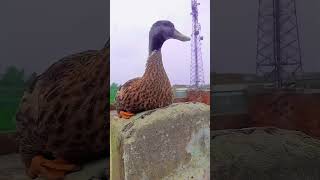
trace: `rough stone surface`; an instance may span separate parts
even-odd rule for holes
[[[1,155],[0,158],[0,180],[30,180],[25,174],[25,170],[24,166],[21,161],[20,156],[19,154],[8,154],[6,155]]]
[[[103,160],[100,160],[86,164],[80,171],[69,174],[66,176],[65,180],[108,180],[109,178],[109,160],[105,159],[101,159]]]
[[[8,155],[4,155],[0,156],[0,180],[32,180],[26,176],[25,171],[24,165],[22,163],[20,159],[20,155],[18,154],[6,154]],[[65,179],[66,180],[108,180],[109,174],[108,175],[109,169],[109,160],[100,160],[84,165],[84,166],[81,171],[75,172],[67,175]],[[43,178],[38,178],[35,180],[46,180]]]
[[[200,103],[178,103],[167,107],[149,111],[138,114],[129,120],[120,119],[114,115],[111,115],[111,180],[146,180],[150,179],[154,180],[161,179],[209,179],[209,153],[209,142],[210,106]]]
[[[269,127],[263,127],[261,128],[250,128],[234,130],[220,130],[211,132],[211,145],[210,147],[212,155],[211,171],[211,175],[214,180],[280,180],[286,179],[295,180],[300,180],[304,179],[313,180],[320,180],[320,141],[309,136],[299,131],[285,130]]]

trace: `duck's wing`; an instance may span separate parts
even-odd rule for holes
[[[138,83],[141,79],[141,77],[137,77],[137,78],[132,79],[128,81],[124,84],[120,86],[117,92],[116,96],[115,100],[116,98],[116,109],[119,111],[120,106],[121,108],[121,103],[126,92],[133,87],[134,84]]]

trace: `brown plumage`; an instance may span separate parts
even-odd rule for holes
[[[187,41],[191,39],[183,35],[175,29],[173,24],[169,21],[156,21],[151,28],[149,35],[149,55],[146,66],[146,70],[141,78],[135,78],[128,81],[120,87],[117,93],[116,100],[116,107],[119,114],[121,117],[121,112],[126,112],[134,114],[144,111],[158,108],[167,106],[173,103],[173,94],[170,82],[164,68],[162,61],[161,48],[163,44],[166,40],[171,38],[180,40],[181,41]]]
[[[154,51],[150,56],[147,61],[146,70],[144,74],[141,78],[137,78],[130,80],[123,85],[119,90],[116,99],[118,111],[120,110],[129,112],[136,113],[160,107],[164,107],[170,105],[173,101],[173,94],[170,82],[164,69],[161,56],[161,51]]]
[[[42,155],[49,159],[62,158],[72,163],[80,164],[88,160],[107,156],[107,150],[109,139],[109,122],[107,122],[107,108],[109,101],[109,47],[107,44],[102,50],[91,50],[66,57],[57,62],[47,69],[43,74],[39,75],[30,88],[25,93],[23,97],[18,111],[16,117],[17,130],[19,149],[23,161],[28,169],[29,168],[33,157],[37,155]]]

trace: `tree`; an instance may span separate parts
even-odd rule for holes
[[[114,83],[112,83],[110,87],[110,103],[114,103],[116,94],[119,87],[118,84]]]
[[[118,86],[118,84],[113,82],[111,85],[110,89],[111,87],[111,89],[119,87]]]
[[[19,70],[19,69],[14,66],[10,66],[8,67],[7,67],[4,74],[3,75],[2,79],[0,81],[1,84],[9,86],[24,86],[24,76],[25,74],[24,69]]]

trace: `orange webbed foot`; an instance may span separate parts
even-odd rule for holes
[[[120,110],[119,115],[120,118],[129,119],[133,116],[136,115],[130,112],[121,111]]]
[[[48,160],[46,159],[42,156],[35,156],[32,160],[31,165],[27,172],[28,175],[33,179],[38,177],[39,176],[45,177],[49,180],[57,180],[64,179],[66,173],[76,171],[80,169],[79,166],[67,162],[62,159]]]

